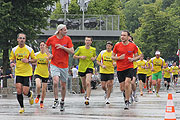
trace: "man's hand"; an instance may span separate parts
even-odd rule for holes
[[[91,57],[91,60],[94,61],[95,61],[96,57]]]
[[[64,49],[64,46],[63,46],[59,44],[55,44],[56,49]]]
[[[117,58],[121,59],[120,60],[125,58],[125,54],[123,54]]]
[[[15,66],[17,64],[13,63],[10,63],[10,66],[11,68]]]
[[[86,59],[86,56],[81,56],[80,59]]]
[[[134,60],[134,58],[128,57],[128,60],[131,62],[135,61]]]
[[[26,58],[23,58],[21,61],[24,63],[28,63],[30,61]]]
[[[104,65],[102,65],[102,68],[105,69],[107,67]]]

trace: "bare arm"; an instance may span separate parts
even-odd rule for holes
[[[123,55],[116,57],[118,56],[114,56],[116,55],[113,51],[112,55],[111,59],[112,57],[112,60],[120,60],[125,58],[125,54],[121,54]]]
[[[66,51],[66,52],[70,54],[74,54],[74,48],[73,47],[69,48],[63,46],[59,44],[57,44],[55,45],[56,49],[62,49]]]
[[[86,59],[86,56],[80,56],[74,55],[73,58],[76,59]]]
[[[97,64],[103,68],[106,68],[106,66],[101,63],[101,62],[97,60],[97,62],[96,60]]]

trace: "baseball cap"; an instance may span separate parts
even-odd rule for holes
[[[60,30],[65,27],[67,26],[63,24],[59,24],[57,27],[57,29],[55,33],[53,34],[57,34],[59,31]]]
[[[105,44],[109,44],[113,46],[113,43],[110,41],[109,41]]]
[[[156,55],[160,55],[160,51],[156,51],[155,54]]]

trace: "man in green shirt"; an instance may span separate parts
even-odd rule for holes
[[[75,59],[79,59],[78,72],[79,75],[81,79],[82,83],[82,85],[85,91],[86,91],[85,100],[85,104],[88,105],[89,105],[89,99],[91,91],[91,80],[93,72],[94,66],[93,60],[94,62],[96,58],[96,48],[92,47],[91,46],[92,42],[92,38],[90,37],[85,37],[85,46],[81,46],[76,49],[75,52],[74,56],[72,57]]]

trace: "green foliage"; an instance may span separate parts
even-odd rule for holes
[[[157,0],[155,3],[144,5],[144,10],[145,10],[143,15],[140,19],[141,25],[136,31],[134,35],[137,41],[136,42],[147,58],[147,56],[153,57],[156,50],[160,50],[162,54],[163,58],[167,59],[170,57],[176,57],[176,52],[177,48],[174,46],[177,46],[177,42],[178,32],[175,31],[180,31],[172,24],[174,24],[172,20],[172,16],[168,14],[165,12],[161,11],[162,5],[162,0]]]
[[[134,30],[140,27],[140,24],[138,18],[141,17],[144,11],[143,7],[142,6],[144,2],[143,0],[132,0],[125,3],[125,8],[123,10],[124,16],[125,14],[126,21],[126,25],[129,31],[133,32],[133,33],[136,31]]]

